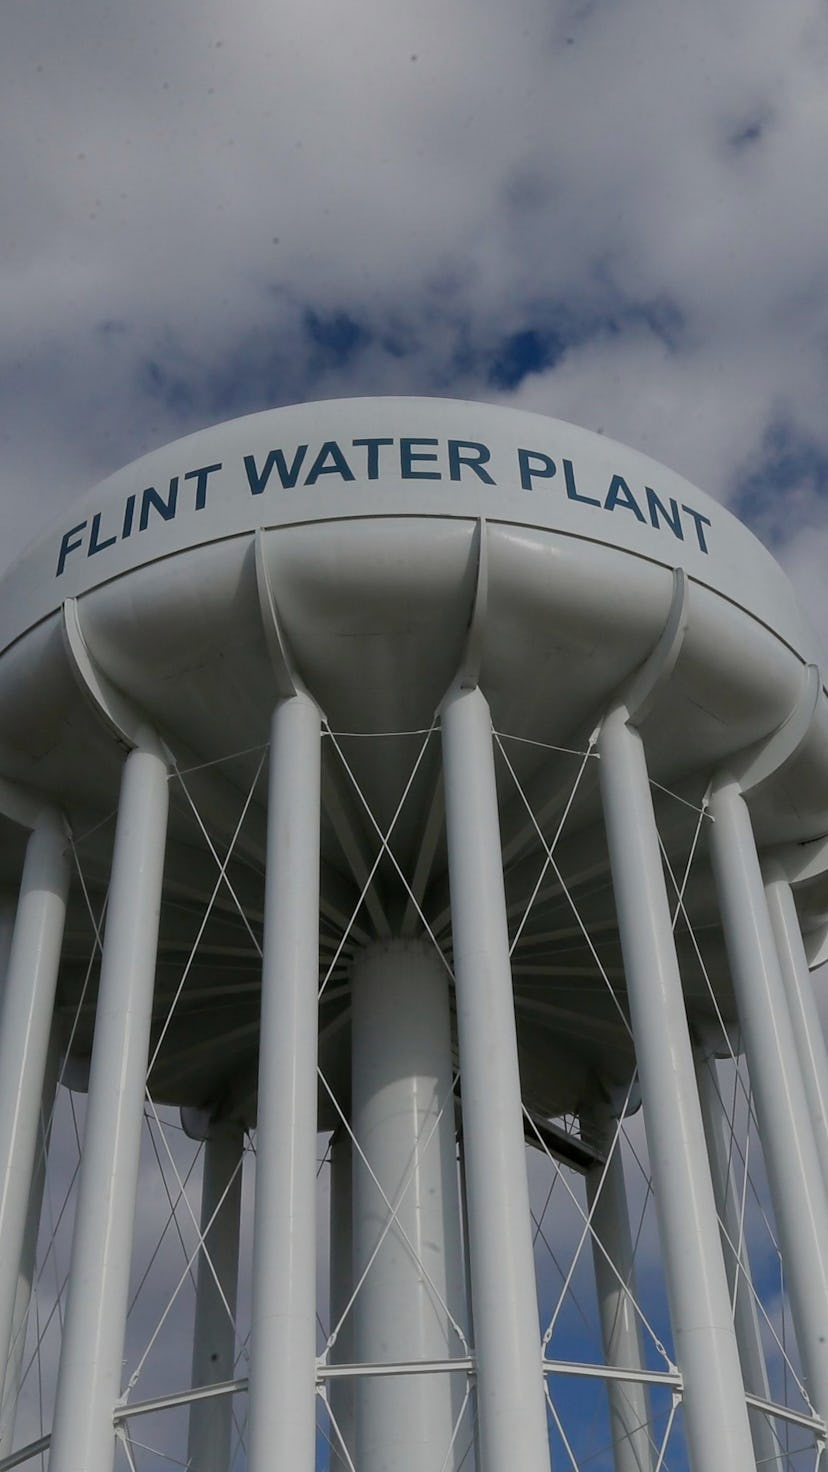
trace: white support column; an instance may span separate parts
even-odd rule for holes
[[[18,1398],[25,1359],[28,1319],[36,1266],[37,1247],[48,1154],[50,1132],[60,1061],[60,1054],[53,1024],[47,1059],[41,1102],[37,1144],[32,1174],[13,1314],[11,1339],[0,1408],[0,1448],[11,1449],[13,1440]]]
[[[233,1380],[235,1359],[235,1316],[238,1279],[243,1143],[243,1129],[233,1121],[212,1122],[204,1150],[200,1221],[204,1245],[198,1260],[191,1382],[193,1388]],[[189,1411],[188,1466],[192,1472],[229,1472],[232,1451],[233,1398],[228,1395],[194,1402]]]
[[[150,745],[132,750],[124,765],[115,838],[90,1072],[89,1090],[50,1458],[51,1472],[110,1472],[114,1455],[113,1408],[121,1393],[121,1375],[155,970],[168,803],[167,767],[162,756]]]
[[[791,887],[777,862],[770,860],[763,868],[767,903],[776,943],[814,1134],[825,1186],[828,1194],[828,1052],[815,1000],[796,907]]]
[[[819,1414],[828,1418],[828,1207],[793,1030],[748,810],[737,782],[726,777],[713,785],[710,802],[712,855],[735,994],[783,1256],[786,1279],[808,1391]]]
[[[683,1410],[692,1472],[752,1472],[755,1466],[694,1071],[694,1064],[643,746],[639,733],[629,726],[625,709],[618,706],[604,721],[599,739],[600,775],[610,860],[666,1278],[676,1357],[684,1382]]]
[[[464,1276],[465,1310],[464,1322],[470,1345],[476,1344],[473,1320],[469,1254],[469,1225],[464,1148],[461,1117],[459,1121],[457,1166],[461,1213],[461,1223]],[[469,1416],[472,1433],[471,1443],[467,1459],[463,1466],[463,1472],[478,1472],[481,1466],[477,1388],[477,1381],[475,1376],[470,1379],[469,1392]]]
[[[371,1264],[353,1307],[356,1362],[444,1361],[464,1353],[449,1316],[458,1319],[464,1294],[454,1122],[448,976],[432,945],[394,940],[371,947],[355,961],[352,978],[352,1119],[355,1136],[370,1165],[355,1152],[353,1218],[355,1279]],[[363,1472],[454,1472],[462,1457],[460,1440],[449,1454],[455,1420],[461,1404],[466,1375],[457,1372],[358,1379],[356,1389],[356,1467]],[[385,1232],[390,1211],[384,1198],[398,1208],[393,1225]]]
[[[330,1142],[330,1275],[329,1291],[331,1328],[338,1324],[349,1305],[353,1289],[353,1240],[352,1141],[341,1127]],[[354,1422],[354,1381],[350,1377],[333,1378],[328,1385],[327,1394],[332,1414],[352,1461],[355,1457]],[[352,1307],[344,1320],[330,1354],[331,1364],[350,1364],[354,1362],[354,1316]],[[331,1468],[336,1472],[344,1472],[348,1465],[335,1433],[332,1433]]]
[[[14,1407],[10,1390],[16,1403],[18,1384],[18,1376],[11,1362],[14,1357],[17,1338],[19,1287],[15,1299],[7,1360],[0,1363],[0,1456],[11,1447],[14,1425]],[[2,999],[5,987],[12,942],[17,898],[15,893],[0,889],[0,1026],[2,1026]]]
[[[470,1274],[476,1357],[480,1472],[547,1472],[550,1464],[525,1153],[522,1110],[490,713],[480,689],[460,689],[451,692],[441,709],[448,849],[469,1235]]]
[[[296,1472],[313,1472],[315,1461],[316,1288],[316,1165],[319,942],[320,802],[321,726],[318,708],[303,692],[279,703],[272,719],[259,1066],[248,1456],[250,1472],[269,1472],[274,1466]]]
[[[66,835],[58,815],[45,813],[28,840],[0,1015],[0,1249],[0,1377],[6,1368],[13,1330],[33,1171],[39,1138],[41,1109],[70,874]]]
[[[588,1121],[602,1147],[609,1153],[606,1166],[596,1161],[586,1172],[585,1183],[594,1234],[592,1252],[605,1362],[609,1366],[639,1371],[645,1368],[640,1321],[632,1302],[636,1294],[634,1260],[620,1141],[611,1149],[618,1126],[617,1119],[607,1104],[597,1103],[589,1110]],[[654,1462],[649,1394],[644,1383],[609,1380],[607,1386],[615,1472],[653,1472]]]
[[[738,1263],[735,1254],[739,1241],[741,1213],[739,1195],[735,1185],[729,1129],[720,1095],[717,1066],[713,1052],[702,1043],[695,1047],[697,1082],[708,1150],[714,1194],[721,1226],[722,1246],[731,1300],[734,1305],[734,1321],[745,1388],[751,1393],[766,1400],[771,1397],[746,1244],[742,1243]],[[771,1422],[761,1411],[750,1409],[749,1414],[757,1467],[773,1468],[780,1453],[780,1447]]]
[[[0,893],[0,979],[0,998],[5,989],[8,968],[11,952],[17,904],[17,892],[3,889]]]

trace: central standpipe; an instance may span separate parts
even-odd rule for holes
[[[450,1320],[462,1321],[463,1277],[455,1136],[448,975],[433,946],[399,941],[373,946],[355,962],[352,980],[352,1117],[354,1134],[353,1217],[354,1283],[368,1270],[352,1307],[356,1363],[428,1362],[463,1357],[464,1348]],[[356,1390],[356,1467],[362,1472],[450,1472],[459,1467],[470,1438],[470,1419],[452,1444],[454,1426],[463,1403],[464,1374],[442,1372],[359,1378]]]
[[[585,1184],[593,1231],[592,1251],[605,1363],[634,1371],[646,1369],[640,1322],[635,1305],[634,1256],[620,1144],[615,1138],[617,1118],[605,1100],[598,1100],[581,1120],[588,1123],[607,1155],[606,1164],[594,1163],[586,1173]],[[648,1391],[646,1384],[634,1381],[609,1380],[607,1386],[615,1472],[653,1472],[655,1462]]]
[[[204,1148],[200,1227],[205,1242],[198,1260],[191,1382],[194,1388],[233,1380],[235,1365],[235,1318],[238,1278],[243,1146],[243,1129],[233,1121],[213,1121]],[[188,1464],[196,1472],[226,1472],[232,1461],[233,1397],[226,1395],[197,1400],[189,1407]]]

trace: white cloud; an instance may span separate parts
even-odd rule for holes
[[[819,182],[828,104],[823,90],[826,20],[816,3],[704,5],[677,11],[639,0],[623,5],[426,3],[409,16],[375,3],[248,4],[230,14],[218,3],[149,4],[132,14],[89,0],[58,16],[45,0],[7,6],[0,97],[0,153],[5,178],[0,299],[4,328],[0,367],[6,414],[6,540],[32,527],[55,501],[144,448],[203,422],[268,400],[369,388],[492,394],[489,363],[505,336],[563,310],[574,341],[559,364],[517,390],[517,400],[596,424],[659,455],[724,495],[774,417],[784,412],[828,449],[822,406],[826,343],[826,199]],[[377,340],[345,370],[316,362],[301,325],[304,308],[348,314],[374,331]],[[277,356],[265,394],[244,376],[245,346]],[[150,360],[179,374],[190,396],[147,380]],[[672,315],[671,344],[647,326],[658,310]],[[392,334],[406,351],[390,359],[380,342]],[[226,381],[235,364],[238,396]]]

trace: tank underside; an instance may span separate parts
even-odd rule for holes
[[[325,1071],[348,1097],[350,973],[355,956],[375,939],[429,937],[451,966],[452,948],[439,733],[439,702],[470,657],[492,710],[522,1076],[528,1105],[539,1120],[577,1112],[601,1080],[623,1082],[633,1070],[625,987],[591,737],[603,713],[645,667],[675,609],[677,572],[613,548],[542,529],[457,517],[374,516],[275,528],[187,550],[96,587],[19,638],[1,658],[0,742],[5,772],[60,805],[71,824],[86,892],[76,885],[59,986],[59,1008],[72,1023],[73,1078],[81,1088],[92,1041],[96,977],[93,921],[104,899],[124,742],[96,709],[78,673],[68,617],[97,676],[161,733],[175,759],[157,980],[156,1096],[179,1105],[229,1109],[248,1125],[255,1120],[268,721],[278,680],[262,614],[260,562],[264,562],[288,661],[324,714],[320,1042]],[[705,794],[712,772],[783,725],[801,697],[804,662],[749,614],[699,582],[685,581],[681,651],[640,726],[647,751],[689,1012],[703,1026],[718,1010],[729,1023],[735,1015],[709,863]],[[757,792],[752,803],[759,842],[769,848],[814,839],[828,826],[828,787],[808,752],[800,763],[809,808],[797,792],[797,771]],[[822,938],[822,886],[814,888],[802,913],[817,950]],[[11,823],[1,850],[9,879],[18,867],[23,839]]]

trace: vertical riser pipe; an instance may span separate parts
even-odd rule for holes
[[[357,1362],[445,1361],[465,1353],[452,1323],[461,1313],[463,1282],[454,1120],[448,976],[434,949],[414,943],[394,942],[373,947],[355,963],[352,979],[352,1121],[357,1143],[367,1160],[354,1154],[354,1280],[367,1273],[353,1307],[355,1354]],[[362,1472],[453,1472],[467,1449],[471,1428],[470,1420],[450,1451],[466,1375],[458,1372],[394,1376],[356,1381],[356,1467]],[[398,1210],[387,1232],[388,1203]]]
[[[204,1245],[198,1261],[191,1383],[194,1388],[233,1379],[235,1358],[235,1317],[238,1279],[242,1170],[243,1131],[239,1126],[228,1122],[214,1124],[205,1143],[200,1222]],[[229,1472],[232,1449],[233,1421],[233,1397],[224,1396],[193,1402],[189,1415],[188,1463],[193,1472]]]
[[[591,1109],[588,1122],[609,1154],[606,1166],[595,1164],[587,1171],[585,1183],[593,1230],[592,1252],[604,1355],[607,1365],[634,1370],[645,1368],[640,1322],[633,1306],[636,1294],[633,1250],[620,1141],[611,1149],[618,1122],[604,1109]],[[654,1464],[650,1405],[646,1385],[633,1382],[610,1381],[607,1386],[615,1472],[653,1472]]]

